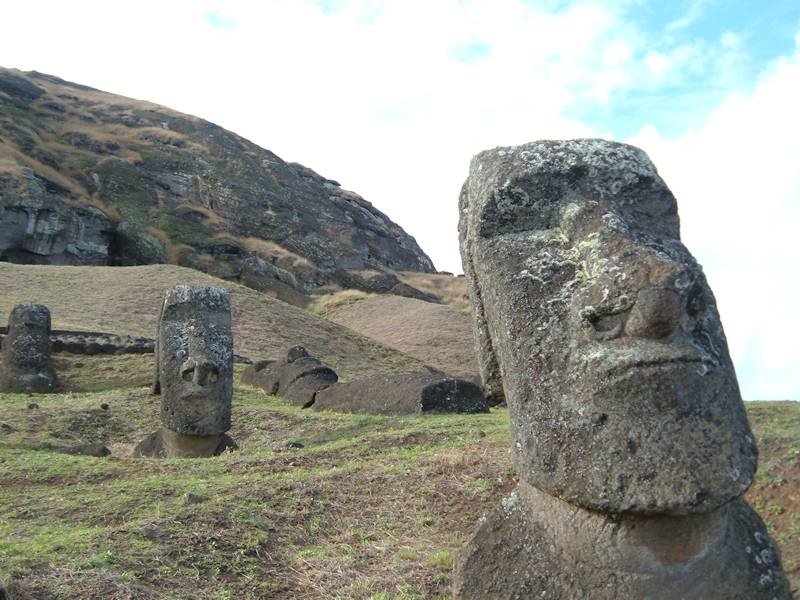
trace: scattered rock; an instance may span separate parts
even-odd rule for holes
[[[257,362],[245,369],[242,375],[242,381],[259,388],[270,394],[277,395],[294,405],[306,408],[313,404],[316,394],[321,390],[329,387],[338,381],[338,375],[330,368],[324,365],[317,359],[310,356],[305,348],[301,346],[296,346],[288,350],[286,358],[279,361],[266,360]]]
[[[207,496],[199,495],[189,492],[184,495],[184,500],[185,504],[190,505],[199,504],[207,502],[209,499]]]
[[[318,392],[312,408],[316,410],[327,410],[349,413],[361,413],[383,415],[402,415],[444,412],[469,413],[489,412],[489,408],[478,385],[468,381],[449,378],[438,372],[430,371],[423,371],[413,373],[385,374],[332,386]]]

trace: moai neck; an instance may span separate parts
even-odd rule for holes
[[[220,434],[204,436],[180,434],[163,427],[160,431],[160,435],[163,446],[163,453],[165,458],[191,457],[209,457],[214,456],[223,439],[224,434]]]

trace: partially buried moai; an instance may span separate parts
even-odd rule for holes
[[[790,595],[777,550],[758,515],[740,498],[752,482],[758,454],[744,409],[715,302],[701,268],[680,241],[676,201],[645,153],[635,147],[601,140],[542,141],[483,152],[474,158],[460,198],[460,247],[472,303],[479,360],[487,389],[503,389],[509,408],[517,487],[481,522],[456,562],[456,598],[652,599],[787,599]]]
[[[57,391],[58,386],[51,356],[52,345],[50,337],[51,317],[47,307],[40,304],[19,304],[14,307],[9,318],[7,333],[2,344],[2,366],[0,366],[0,392],[46,393]]]
[[[204,457],[218,455],[228,448],[236,448],[235,442],[225,433],[230,428],[233,386],[233,345],[230,304],[227,292],[222,288],[180,286],[167,290],[161,311],[157,333],[153,393],[161,395],[161,428],[140,443],[133,452],[137,456],[164,457]]]

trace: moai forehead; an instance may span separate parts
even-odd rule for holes
[[[159,323],[157,364],[162,400],[162,422],[168,428],[178,433],[193,435],[212,435],[226,432],[230,427],[232,392],[233,357],[230,304],[227,292],[223,289],[210,287],[199,288],[182,285],[167,291]]]
[[[460,200],[460,245],[475,315],[475,327],[481,365],[496,365],[510,409],[516,466],[521,477],[541,489],[587,508],[612,512],[673,513],[706,511],[742,494],[750,484],[756,465],[756,450],[742,404],[715,301],[699,265],[680,241],[676,201],[644,152],[631,146],[600,140],[543,141],[483,152],[474,158]]]

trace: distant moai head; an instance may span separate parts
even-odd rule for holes
[[[50,312],[46,306],[38,304],[20,304],[15,306],[10,315],[7,334],[2,344],[3,365],[0,386],[4,391],[23,392],[53,392],[57,386],[51,360],[51,352],[52,346],[50,338],[51,320]]]
[[[632,146],[599,140],[542,141],[483,152],[474,158],[460,198],[460,246],[475,315],[475,330],[484,378],[500,378],[510,408],[515,464],[520,477],[549,493],[576,504],[605,512],[678,513],[707,511],[741,495],[750,485],[756,466],[757,455],[712,292],[699,265],[680,241],[676,200],[644,152]]]
[[[286,362],[291,363],[301,358],[306,358],[310,356],[306,348],[300,345],[298,345],[289,349],[287,353]]]
[[[228,430],[231,424],[233,361],[233,345],[230,304],[227,292],[220,288],[179,285],[167,291],[161,313],[157,338],[156,388],[160,388],[162,425],[176,433],[199,436],[208,436],[220,434]]]

